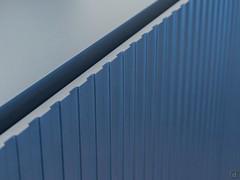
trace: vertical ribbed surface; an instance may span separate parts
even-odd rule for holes
[[[154,27],[137,42],[133,43],[126,51],[119,54],[115,60],[103,66],[102,70],[88,78],[84,84],[77,88],[73,89],[68,97],[52,106],[50,111],[43,116],[33,121],[28,128],[16,137],[11,138],[0,151],[0,179],[7,180],[127,180],[226,180],[238,175],[240,171],[240,56],[240,0],[190,0],[187,4],[167,18],[159,25]]]

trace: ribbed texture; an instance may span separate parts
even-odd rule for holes
[[[240,20],[240,0],[190,0],[190,2],[164,20],[160,25],[153,27],[152,31],[144,35],[138,42],[134,43],[124,52],[120,53],[116,59],[105,65],[101,71],[91,77],[81,86],[71,91],[70,95],[62,101],[57,103],[43,116],[33,121],[28,128],[19,135],[10,139],[0,151],[0,180],[7,180],[169,180],[227,180],[234,176],[234,172],[240,170],[240,72]]]

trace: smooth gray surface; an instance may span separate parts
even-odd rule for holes
[[[12,98],[56,68],[75,55],[111,31],[149,5],[155,0],[143,0],[139,1],[135,0],[130,1],[124,0],[120,1],[106,0],[99,1],[95,0],[44,0],[40,1],[32,0],[4,0],[0,2],[0,106]]]

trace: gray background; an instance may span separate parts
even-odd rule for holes
[[[75,55],[108,33],[155,1],[155,0],[103,0],[0,0],[0,106],[21,92]]]

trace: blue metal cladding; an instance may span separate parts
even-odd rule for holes
[[[52,106],[50,111],[33,121],[26,130],[17,136],[10,139],[0,151],[0,180],[124,180],[225,180],[235,178],[240,178],[240,146],[239,142],[240,134],[240,45],[240,0],[191,0],[163,21],[160,25],[156,26],[148,33],[143,35],[141,39],[133,44],[125,51],[121,53],[110,63],[105,64],[98,73],[89,77],[83,85],[72,90],[66,98]]]

